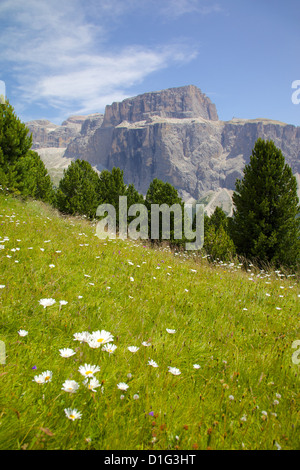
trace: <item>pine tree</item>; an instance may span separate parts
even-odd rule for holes
[[[285,159],[280,149],[276,148],[274,142],[258,139],[253,149],[249,164],[245,166],[243,180],[236,180],[236,189],[233,195],[234,211],[232,222],[230,225],[232,237],[237,249],[238,254],[242,255],[251,260],[255,260],[260,263],[265,262],[278,266],[282,265],[293,267],[299,262],[300,250],[300,238],[299,200],[297,196],[297,183],[290,167],[285,163]]]
[[[99,177],[97,173],[87,161],[78,159],[74,162],[72,162],[64,172],[62,179],[60,180],[58,189],[56,195],[56,204],[58,209],[63,212],[74,215],[76,214],[85,215],[91,218],[95,217],[97,208],[99,203],[98,189],[99,181]]]
[[[16,185],[22,196],[29,196],[36,199],[53,204],[55,195],[50,177],[48,174],[44,164],[37,152],[29,150],[25,156],[20,158],[16,163],[15,167],[16,169]]]
[[[19,159],[26,156],[32,145],[32,139],[27,128],[16,115],[13,108],[7,100],[5,103],[0,104],[0,184],[9,187],[10,191],[18,190],[18,173],[16,166]]]
[[[228,261],[232,259],[235,255],[236,251],[233,241],[230,236],[229,231],[229,218],[221,208],[217,206],[214,211],[210,217],[205,214],[204,223],[204,248],[205,252],[211,256],[213,260],[218,259],[224,261]]]
[[[169,239],[172,245],[182,245],[186,241],[183,235],[184,225],[184,208],[182,199],[179,197],[178,192],[170,183],[155,178],[150,184],[147,193],[146,192],[145,204],[148,210],[149,229],[149,233],[152,234],[153,223],[151,225],[151,217],[154,217],[152,209],[152,205],[157,205],[162,206],[164,203],[170,210],[173,205],[178,205],[178,214],[176,214],[172,211],[170,211],[170,216],[167,212],[167,217],[170,217],[170,233]],[[158,239],[162,242],[163,236],[163,212],[159,212],[159,235]],[[181,223],[182,228],[181,233],[181,238],[177,238],[176,231],[176,226],[179,227]]]

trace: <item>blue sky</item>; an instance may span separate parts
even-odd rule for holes
[[[48,119],[58,124],[70,115],[103,112],[107,104],[146,92],[192,84],[197,86],[216,104],[220,120],[229,120],[233,117],[246,118],[269,118],[300,126],[300,104],[292,103],[292,83],[300,79],[300,4],[298,0],[68,0],[0,0],[0,79],[6,84],[6,93],[17,114],[24,122],[35,119]]]

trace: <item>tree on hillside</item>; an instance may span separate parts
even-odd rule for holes
[[[149,232],[153,237],[153,227],[156,220],[157,220],[158,224],[156,236],[160,241],[163,239],[164,232],[167,234],[166,239],[170,240],[174,244],[183,244],[184,239],[183,235],[184,219],[183,202],[181,198],[179,197],[178,192],[170,183],[162,181],[156,178],[150,183],[146,196],[145,203],[148,210]],[[163,206],[159,208],[162,209],[165,204],[165,213],[164,210],[159,212],[159,218],[156,219],[156,215],[154,213],[154,205]],[[176,227],[180,228],[180,224],[182,229],[181,231],[182,236],[178,239]],[[170,231],[168,231],[168,226],[164,231],[164,224],[169,222],[170,220]],[[173,205],[176,205],[178,210],[177,213],[171,210]]]
[[[299,262],[300,250],[300,238],[299,200],[297,196],[297,183],[290,167],[285,163],[285,159],[280,149],[276,148],[274,142],[258,139],[253,149],[249,164],[245,166],[243,180],[236,180],[236,189],[233,195],[234,211],[230,231],[238,253],[251,260],[255,259],[259,262],[268,262],[276,265],[294,266]]]
[[[16,168],[16,165],[19,159],[26,156],[32,145],[32,139],[27,128],[16,115],[12,106],[8,102],[0,104],[0,184],[7,186],[9,189],[14,190],[18,189],[18,172]]]
[[[76,214],[85,215],[90,218],[95,217],[96,212],[99,201],[98,191],[99,177],[97,173],[87,161],[78,159],[74,162],[72,162],[64,172],[62,179],[60,180],[56,195],[56,204],[58,209],[62,212],[74,215]]]
[[[224,212],[220,207],[216,207],[214,212],[210,217],[205,214],[204,223],[204,245],[203,247],[206,253],[210,255],[214,260],[218,259],[224,261],[228,261],[234,257],[235,253],[235,247],[233,241],[230,236],[229,231],[229,219]]]
[[[16,115],[12,106],[7,101],[0,104],[0,184],[5,187],[8,187],[10,191],[14,192],[23,196],[28,196],[48,202],[52,202],[53,198],[53,190],[51,181],[44,164],[39,155],[31,149],[32,139],[28,129],[20,120]]]
[[[137,191],[132,183],[127,186],[124,182],[123,171],[119,168],[114,167],[111,171],[107,170],[103,170],[100,175],[99,179],[99,183],[98,192],[100,204],[109,204],[113,205],[116,211],[116,225],[119,226],[119,196],[127,196],[127,209],[134,204],[144,204],[144,196]],[[129,216],[127,218],[127,222],[129,222],[134,218]]]
[[[43,202],[54,203],[55,195],[50,177],[48,174],[44,164],[37,152],[29,150],[25,156],[20,158],[16,163],[16,167],[17,177],[16,175],[17,186],[22,196],[29,196],[35,199],[42,200]]]

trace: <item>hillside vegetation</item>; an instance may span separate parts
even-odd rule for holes
[[[296,276],[250,268],[246,270],[234,263],[209,263],[205,258],[186,252],[172,252],[167,248],[153,248],[149,245],[128,240],[101,240],[96,237],[95,225],[83,218],[61,216],[53,208],[37,201],[21,201],[2,192],[0,200],[0,339],[5,346],[6,358],[0,366],[0,449],[157,449],[299,449],[299,367],[295,343],[299,338],[299,283]],[[101,330],[111,333],[109,351],[104,350],[99,339],[106,333]],[[76,354],[62,358],[60,349],[71,348]],[[79,368],[87,365],[86,372],[98,367],[91,378]],[[77,336],[83,332],[94,333],[95,342],[88,342],[90,335]],[[42,299],[53,299],[52,305],[44,306]]]

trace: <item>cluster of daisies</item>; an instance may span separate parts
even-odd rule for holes
[[[117,348],[113,343],[114,336],[109,332],[103,329],[91,332],[85,331],[73,334],[73,340],[88,344],[93,349],[100,348],[104,351],[113,354]],[[101,370],[99,366],[85,363],[79,366],[78,371],[84,378],[83,383],[86,388],[95,393],[100,386],[102,394],[104,390],[103,386],[96,377],[95,374]],[[49,369],[39,374],[34,376],[33,381],[39,384],[44,384],[52,381],[53,373]],[[61,390],[71,394],[76,393],[80,386],[77,381],[67,379],[62,385]],[[82,417],[82,414],[77,409],[65,408],[65,413],[68,418],[73,421]],[[76,354],[76,351],[70,348],[59,349],[60,357],[68,358]],[[126,392],[129,386],[126,382],[118,382],[117,387],[121,392]],[[175,376],[179,376],[181,372],[178,368],[174,367],[168,366],[168,371]],[[155,368],[160,367],[153,359],[148,359],[148,365]],[[137,352],[140,348],[136,346],[129,346],[128,349],[133,354]],[[21,329],[17,332],[21,336],[27,336],[28,331]],[[176,333],[176,330],[167,328],[166,331],[170,334]],[[150,342],[145,341],[141,344],[146,347],[151,346]],[[201,365],[193,364],[194,369],[199,369]],[[139,398],[138,393],[133,396],[135,400]],[[124,399],[123,393],[119,398]]]

